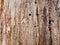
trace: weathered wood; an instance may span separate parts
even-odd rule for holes
[[[59,33],[60,29],[60,24],[58,27],[58,22],[59,22],[58,18],[59,10],[58,10],[60,7],[57,5],[59,5],[58,0],[0,0],[0,45],[60,45],[60,31]]]

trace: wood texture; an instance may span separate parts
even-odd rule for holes
[[[60,17],[59,19],[60,11],[60,0],[0,0],[0,45],[60,45]]]

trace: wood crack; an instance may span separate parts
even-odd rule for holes
[[[50,35],[49,42],[50,40],[49,45],[52,45],[52,41],[51,30],[51,21],[50,10],[52,8],[49,8],[49,29]]]

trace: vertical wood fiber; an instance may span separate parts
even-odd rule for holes
[[[60,34],[59,32],[60,28],[60,24],[58,27],[58,15],[56,10],[57,6],[57,0],[0,0],[0,45],[60,45]]]

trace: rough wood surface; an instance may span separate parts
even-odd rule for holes
[[[0,0],[0,45],[60,45],[60,18],[58,17],[60,14],[60,0]]]

